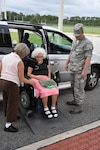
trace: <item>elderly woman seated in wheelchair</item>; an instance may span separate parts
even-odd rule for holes
[[[31,55],[31,57],[33,60],[34,61],[30,61],[28,68],[28,70],[27,75],[35,82],[35,86],[34,87],[36,91],[36,95],[37,99],[39,97],[41,98],[43,103],[44,111],[45,116],[49,119],[54,118],[52,117],[57,118],[58,116],[58,115],[56,107],[57,99],[59,94],[59,90],[55,81],[51,79],[51,72],[50,67],[48,63],[47,55],[44,49],[40,47],[36,47],[38,48],[35,48]],[[48,107],[48,96],[51,96],[51,108]]]

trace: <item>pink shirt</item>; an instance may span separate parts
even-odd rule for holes
[[[11,52],[12,53],[8,54],[5,56],[4,57],[2,60],[2,64],[1,79],[2,79],[16,83],[19,87],[20,85],[20,83],[18,75],[18,64],[21,60],[22,61],[20,57],[15,53]]]

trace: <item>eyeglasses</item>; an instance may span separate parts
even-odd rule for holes
[[[42,56],[36,56],[36,58],[45,58]]]

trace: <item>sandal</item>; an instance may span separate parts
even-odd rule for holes
[[[57,110],[54,108],[55,109],[51,109],[51,111],[53,115],[54,118],[57,118],[58,116]]]
[[[46,115],[48,119],[54,118],[53,117],[53,116],[49,109],[48,109],[44,110],[45,117]]]

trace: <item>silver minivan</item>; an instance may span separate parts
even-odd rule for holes
[[[34,47],[38,47],[39,46],[43,47],[47,51],[49,60],[49,65],[50,63],[52,73],[53,75],[57,74],[57,80],[59,88],[60,89],[68,88],[71,86],[70,81],[70,71],[66,72],[65,68],[65,64],[71,49],[72,39],[60,30],[46,26],[32,24],[28,23],[20,22],[0,21],[0,37],[2,41],[1,43],[0,41],[0,60],[6,54],[12,51],[13,51],[13,46],[17,43],[22,42],[22,39],[25,33],[28,32],[30,36],[29,35],[29,39],[33,46],[33,50],[32,48],[31,51],[34,50]],[[93,55],[91,63],[91,74],[88,74],[87,82],[86,84],[86,88],[87,90],[91,90],[97,86],[98,80],[100,76],[100,55],[95,53],[93,53]]]

